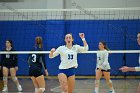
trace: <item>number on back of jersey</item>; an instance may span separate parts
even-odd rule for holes
[[[37,55],[35,54],[30,55],[32,56],[32,62],[34,62],[35,64],[37,57]]]

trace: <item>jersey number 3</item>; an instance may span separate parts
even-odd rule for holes
[[[73,54],[68,54],[68,60],[73,60]]]
[[[36,54],[32,54],[32,62],[34,62],[35,64],[36,60],[36,56],[37,58]]]

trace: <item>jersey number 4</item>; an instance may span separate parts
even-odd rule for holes
[[[73,60],[73,54],[68,54],[68,60]]]
[[[36,58],[37,58],[36,54],[32,54],[32,62],[36,63],[34,62],[36,62]]]

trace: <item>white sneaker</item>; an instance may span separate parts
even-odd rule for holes
[[[8,87],[4,87],[2,91],[3,92],[8,92]]]
[[[20,84],[17,88],[20,93],[22,90],[22,86]]]

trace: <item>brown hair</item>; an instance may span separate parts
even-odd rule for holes
[[[106,42],[103,41],[99,42],[103,44],[105,49],[109,51],[110,50],[107,45]]]
[[[66,35],[70,34],[71,35],[73,40],[74,40],[73,35],[72,33],[67,33]]]
[[[75,45],[73,35],[72,33],[67,33],[65,36],[69,34],[71,35],[73,40],[72,44]]]
[[[40,46],[39,47],[39,48],[43,48],[42,37],[38,36],[35,38],[36,45]]]

